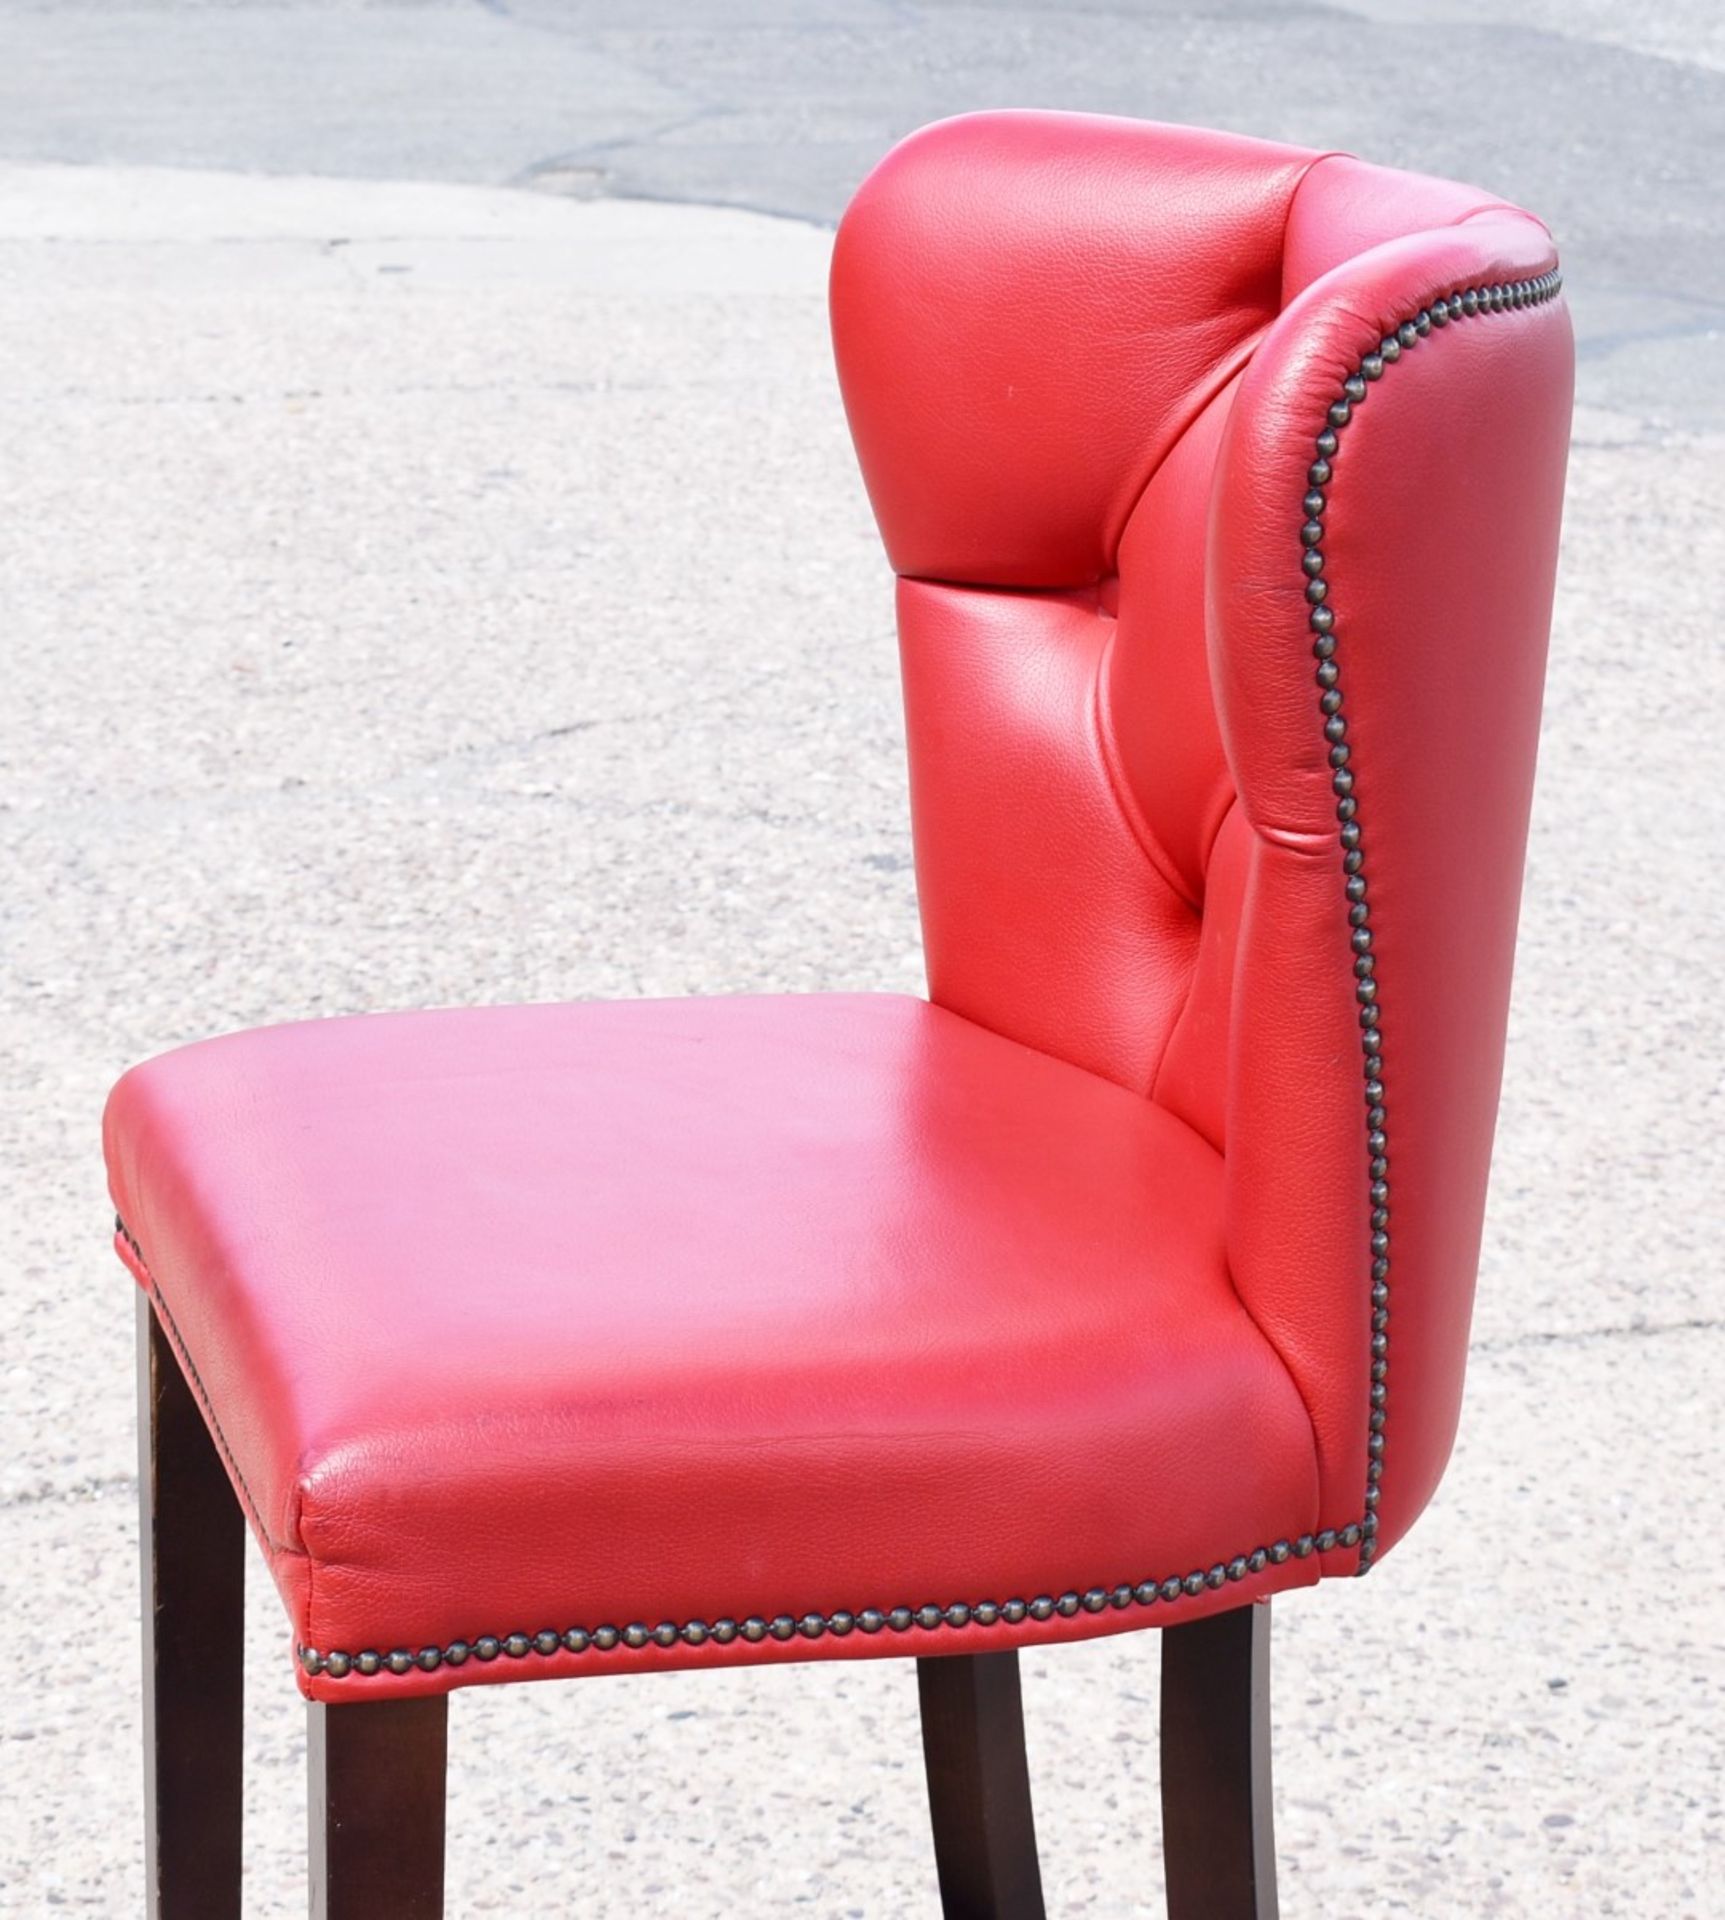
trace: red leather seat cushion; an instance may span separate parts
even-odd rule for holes
[[[1115,1587],[1207,1572],[1318,1525],[1312,1424],[1285,1367],[1236,1299],[1223,1252],[1221,1158],[1185,1123],[1120,1087],[911,998],[857,996],[528,1007],[365,1017],[266,1029],[191,1046],[131,1071],[114,1092],[105,1124],[111,1181],[134,1265],[152,1289],[201,1395],[305,1647],[386,1654],[498,1637],[670,1623],[675,1645],[550,1651],[302,1682],[320,1698],[641,1665],[932,1649],[933,1627],[716,1643],[686,1625],[1109,1592],[1107,1609],[967,1629],[965,1648],[1137,1626],[1316,1576],[1317,1559],[1278,1557],[1177,1602],[1117,1601]]]

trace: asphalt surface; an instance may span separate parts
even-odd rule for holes
[[[653,0],[625,7],[570,0],[429,0],[429,4],[233,4],[209,0],[130,8],[96,0],[0,3],[0,156],[13,159],[540,186],[551,191],[723,203],[831,224],[872,161],[902,133],[941,115],[983,106],[1044,105],[1221,126],[1479,182],[1539,211],[1557,230],[1580,336],[1582,398],[1669,425],[1725,425],[1725,12],[1712,0],[1532,0],[1359,0],[1359,4],[934,5],[878,0]]]
[[[1711,322],[1722,274],[1715,172],[1725,49],[1713,7],[1558,7],[1506,22],[1479,8],[1158,12],[644,6],[611,31],[591,8],[0,8],[0,1046],[0,1608],[13,1658],[0,1732],[0,1915],[135,1912],[141,1871],[130,1286],[110,1254],[96,1128],[105,1087],[127,1062],[213,1030],[302,1015],[463,1001],[920,985],[888,580],[848,447],[824,339],[825,221],[892,134],[983,101],[1097,106],[1247,127],[1485,180],[1554,219],[1587,341],[1508,1069],[1462,1441],[1431,1513],[1375,1575],[1277,1607],[1278,1820],[1286,1915],[1704,1918],[1725,1866],[1725,1674],[1715,1492],[1725,1478],[1720,996],[1725,442]],[[935,1911],[910,1670],[897,1664],[471,1692],[452,1712],[451,1913],[897,1918]],[[1051,1913],[1156,1913],[1155,1635],[1027,1657],[1026,1691]],[[248,1913],[303,1910],[303,1741],[278,1602],[257,1565],[248,1650]]]

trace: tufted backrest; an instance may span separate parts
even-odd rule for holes
[[[993,113],[937,124],[898,146],[863,185],[840,227],[831,277],[834,339],[849,421],[898,587],[917,872],[932,998],[977,1022],[1126,1085],[1177,1113],[1226,1156],[1228,1257],[1239,1292],[1303,1392],[1317,1439],[1328,1573],[1368,1564],[1424,1506],[1454,1439],[1498,1085],[1568,438],[1573,350],[1549,237],[1538,221],[1474,190],[1326,155],[1184,128],[1070,115]]]

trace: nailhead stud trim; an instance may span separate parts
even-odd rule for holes
[[[1354,1527],[1317,1536],[1321,1552],[1354,1532],[1361,1542],[1357,1573],[1368,1572],[1376,1553],[1388,1410],[1391,1284],[1390,1132],[1384,1073],[1385,1053],[1363,831],[1340,675],[1338,622],[1323,552],[1325,510],[1342,439],[1356,412],[1388,369],[1437,330],[1475,317],[1544,304],[1561,292],[1562,274],[1555,268],[1536,278],[1463,289],[1434,300],[1399,322],[1345,376],[1314,443],[1315,459],[1307,471],[1299,534],[1319,706],[1335,804],[1362,1050],[1370,1267],[1370,1390],[1367,1414],[1367,1476],[1362,1520]]]
[[[1357,1521],[1345,1527],[1306,1533],[1185,1575],[1013,1599],[845,1610],[734,1620],[645,1623],[540,1630],[391,1652],[298,1649],[299,1662],[308,1675],[341,1680],[353,1674],[434,1672],[444,1665],[459,1666],[469,1658],[522,1660],[627,1648],[700,1646],[707,1642],[818,1640],[857,1632],[930,1635],[963,1632],[974,1624],[983,1627],[1164,1606],[1241,1581],[1269,1566],[1307,1558],[1338,1545],[1355,1547],[1364,1536]]]

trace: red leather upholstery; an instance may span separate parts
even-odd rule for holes
[[[1182,1121],[1106,1082],[913,999],[835,996],[506,1009],[372,1017],[269,1029],[188,1047],[130,1073],[115,1090],[107,1126],[116,1201],[218,1432],[305,1648],[389,1654],[496,1636],[1036,1599],[1192,1574],[1310,1532],[1318,1519],[1311,1428],[1293,1383],[1230,1286],[1222,1239],[1222,1163]],[[527,1656],[406,1674],[398,1685],[789,1654],[905,1651],[937,1628]],[[1158,1599],[1047,1623],[1075,1635],[1171,1610]],[[1314,1564],[1291,1557],[1259,1583],[1313,1577]],[[336,1698],[357,1676],[307,1676]]]
[[[933,1006],[887,998],[749,1000],[385,1016],[268,1030],[185,1049],[127,1075],[110,1102],[106,1140],[123,1253],[150,1289],[200,1393],[293,1616],[306,1690],[321,1698],[636,1666],[922,1651],[957,1631],[973,1649],[1158,1623],[1360,1565],[1404,1532],[1441,1474],[1456,1422],[1501,1051],[1565,458],[1572,346],[1543,227],[1468,189],[1228,136],[1071,116],[994,114],[940,124],[891,154],[857,196],[835,247],[832,319],[845,402],[899,588],[914,828]]]
[[[1314,1422],[1325,1516],[1361,1515],[1370,1556],[1404,1532],[1441,1474],[1455,1431],[1499,1070],[1567,448],[1573,351],[1547,231],[1533,218],[1461,186],[1195,130],[1016,112],[942,122],[905,142],[864,185],[840,229],[831,282],[839,375],[870,494],[897,571],[920,897],[932,998],[969,1018],[1110,1078],[1181,1115],[1226,1154],[1228,1262],[1242,1298],[1290,1367]],[[1311,618],[1331,620],[1344,712],[1321,712]],[[1370,947],[1382,1048],[1363,1050],[1352,940]],[[1316,517],[1326,601],[1310,604],[1301,525]],[[1362,873],[1344,872],[1343,823],[1359,832]],[[1361,395],[1337,430],[1327,420],[1353,374]],[[1377,1060],[1381,1098],[1362,1104],[1362,1059]]]

